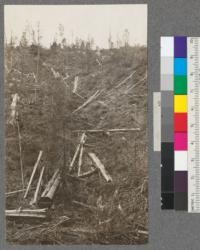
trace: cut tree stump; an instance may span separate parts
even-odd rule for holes
[[[107,171],[104,166],[99,159],[94,153],[88,153],[89,156],[95,164],[96,166],[100,171],[103,176],[107,182],[112,182],[112,178]]]

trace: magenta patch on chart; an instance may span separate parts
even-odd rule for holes
[[[188,146],[187,145],[187,134],[186,132],[183,132],[179,133],[175,133],[174,136],[174,144],[175,150],[187,150]]]

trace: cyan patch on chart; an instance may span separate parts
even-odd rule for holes
[[[181,75],[184,76],[182,75],[187,75],[187,59],[185,58],[174,58],[174,72],[175,76]]]

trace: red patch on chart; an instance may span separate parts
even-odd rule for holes
[[[174,126],[175,132],[187,132],[187,113],[175,113],[174,116]]]

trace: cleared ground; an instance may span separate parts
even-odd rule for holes
[[[33,75],[37,70],[37,54],[34,47],[18,48],[13,49],[7,48],[6,53],[5,100],[6,112],[6,192],[22,189],[17,127],[9,124],[10,113],[11,95],[15,93],[19,93],[20,99],[18,104],[19,122],[22,141],[22,157],[24,169],[25,183],[27,184],[40,149],[44,152],[41,165],[46,167],[42,187],[43,189],[56,168],[61,168],[63,173],[60,187],[57,191],[48,221],[14,220],[7,219],[7,241],[12,244],[145,244],[148,240],[148,180],[147,157],[147,50],[143,47],[131,47],[107,50],[99,52],[74,48],[65,48],[53,47],[49,49],[41,49],[39,64],[38,82],[36,83]],[[98,171],[92,175],[81,180],[69,177],[69,166],[82,133],[73,130],[85,130],[87,129],[101,129],[105,131],[98,133],[86,133],[87,139],[84,148],[82,173],[89,171],[92,163],[88,160],[87,153],[92,152],[96,154],[112,177],[113,183],[107,183]],[[27,201],[22,201],[23,193],[7,197],[6,202],[6,209],[16,209],[22,204],[26,207],[30,207],[29,203],[33,195],[33,190],[29,195]],[[85,107],[75,113],[72,113],[99,89],[100,95]],[[106,132],[110,128],[140,128],[140,131],[118,132]],[[75,94],[73,94],[74,80],[78,75],[78,87]],[[77,176],[77,161],[71,175]],[[85,208],[73,201],[81,202],[89,206]],[[37,184],[38,172],[33,186]],[[10,63],[12,56],[12,70]]]

